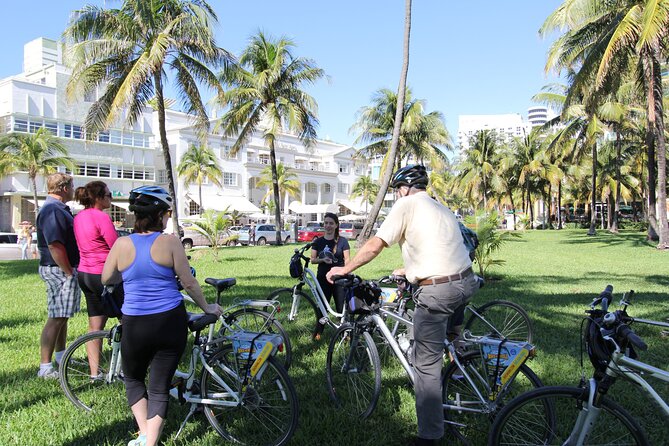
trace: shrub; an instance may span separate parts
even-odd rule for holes
[[[480,277],[487,278],[486,274],[489,267],[493,265],[504,265],[505,259],[494,259],[493,254],[500,249],[505,242],[514,237],[521,237],[518,233],[510,231],[502,231],[498,230],[499,218],[497,214],[492,213],[484,218],[477,218],[476,232],[479,241],[479,245],[476,250],[475,261],[478,265]]]

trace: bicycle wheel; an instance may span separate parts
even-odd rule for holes
[[[478,308],[474,307],[475,311],[483,317],[481,318],[472,312],[464,327],[476,336],[498,336],[497,331],[510,340],[521,342],[532,342],[533,334],[531,322],[529,316],[521,306],[512,302],[506,301],[491,301]],[[491,324],[495,329],[490,326]]]
[[[524,394],[510,402],[499,414],[492,427],[488,441],[488,445],[554,445],[571,444],[568,440],[574,427],[578,416],[587,404],[589,390],[575,387],[543,387]],[[584,445],[648,445],[649,443],[644,432],[631,415],[619,405],[606,397],[600,400],[601,410]]]
[[[327,354],[326,365],[326,374],[328,389],[331,399],[340,407],[344,408],[347,413],[356,414],[362,418],[368,417],[375,409],[381,390],[381,372],[379,356],[371,334],[365,331],[356,330],[349,324],[343,324],[331,338]]]
[[[110,330],[102,330],[88,333],[78,338],[68,346],[64,354],[59,369],[59,378],[60,384],[66,396],[76,407],[90,411],[96,406],[103,407],[116,407],[126,404],[124,386],[121,377],[117,374],[120,370],[120,354],[114,357],[112,353]],[[99,361],[89,360],[86,346],[88,342],[99,343]],[[116,363],[115,372],[108,377],[113,359]],[[91,369],[97,367],[97,372]]]
[[[506,389],[502,390],[496,384],[498,377],[503,370],[495,374],[495,367],[488,366],[483,359],[480,351],[471,351],[458,358],[460,363],[473,382],[483,399],[479,398],[471,385],[464,377],[462,371],[455,362],[450,362],[444,371],[443,386],[443,403],[459,408],[444,409],[444,416],[447,429],[463,443],[480,444],[485,444],[491,423],[502,406],[516,396],[535,388],[542,386],[542,382],[530,368],[523,364],[512,382]]]
[[[313,334],[320,316],[319,311],[311,296],[300,290],[294,297],[292,288],[282,288],[271,292],[267,299],[277,299],[282,305],[282,314],[287,315],[284,321],[290,333],[295,333],[299,338],[306,336],[310,338]]]
[[[283,344],[278,351],[275,357],[288,371],[292,361],[292,350],[290,340],[288,334],[278,320],[266,312],[255,308],[242,308],[225,316],[226,323],[236,330],[239,329],[247,331],[268,333],[280,335],[283,341]],[[218,333],[222,336],[226,335],[227,328],[223,325]]]
[[[225,383],[237,394],[241,396],[241,402],[236,403],[233,396],[222,384],[204,368],[201,377],[201,391],[204,398],[229,402],[228,406],[216,405],[204,405],[204,412],[212,427],[226,440],[248,446],[284,445],[289,442],[297,426],[299,411],[296,391],[287,373],[281,364],[272,357],[268,358],[267,366],[261,373],[250,379],[247,384],[243,385],[244,378],[249,373],[250,365],[248,360],[236,359],[231,346],[227,344],[207,362]]]

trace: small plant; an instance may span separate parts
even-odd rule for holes
[[[492,213],[487,216],[481,216],[476,218],[476,229],[479,245],[475,252],[475,261],[478,265],[479,271],[479,275],[484,278],[488,278],[487,273],[488,268],[493,265],[502,266],[506,261],[503,259],[494,259],[493,254],[500,249],[505,242],[512,238],[519,238],[520,235],[511,231],[502,231],[498,230],[499,222],[498,214]]]
[[[192,227],[206,237],[212,248],[212,252],[216,261],[218,261],[218,250],[222,240],[221,240],[224,233],[231,225],[230,219],[226,217],[227,210],[220,213],[216,213],[212,210],[207,210],[202,215],[202,220],[194,223]]]

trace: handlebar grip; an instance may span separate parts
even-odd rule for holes
[[[612,294],[613,290],[613,286],[609,284],[605,288],[600,294],[598,299],[600,300],[602,307],[603,311],[608,311],[608,307],[613,298]]]
[[[620,324],[616,330],[618,335],[626,339],[636,348],[642,351],[646,351],[648,347],[641,337],[634,333],[634,332],[629,326],[624,324]]]

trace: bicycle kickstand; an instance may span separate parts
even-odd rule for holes
[[[180,434],[188,421],[192,415],[196,412],[198,404],[196,403],[192,403],[189,411],[183,422],[181,424],[179,429],[176,434],[174,438],[176,439]]]

